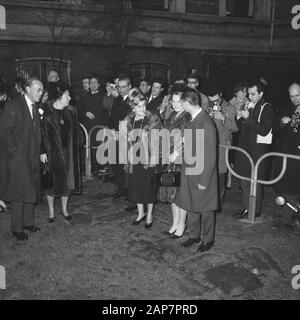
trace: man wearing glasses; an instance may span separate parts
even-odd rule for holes
[[[199,82],[199,80],[198,76],[193,73],[189,73],[186,78],[187,84],[187,86],[193,89],[197,90],[201,97],[201,107],[205,109],[206,110],[209,104],[209,101],[207,96],[203,93],[198,90]]]

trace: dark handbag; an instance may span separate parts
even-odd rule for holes
[[[156,186],[171,187],[178,187],[180,186],[181,176],[181,172],[178,171],[174,171],[174,165],[172,170],[170,167],[168,170],[164,170],[155,174],[155,184]]]
[[[53,174],[50,170],[48,163],[49,162],[44,162],[46,163],[41,163],[41,185],[42,189],[48,190],[52,188],[53,186]]]

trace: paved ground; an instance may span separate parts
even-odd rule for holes
[[[217,215],[216,245],[208,252],[201,254],[196,252],[197,245],[188,248],[181,248],[180,243],[184,241],[188,235],[188,230],[182,239],[172,240],[160,233],[169,227],[171,217],[169,205],[159,204],[155,207],[154,222],[152,230],[146,230],[143,225],[131,226],[131,222],[136,218],[136,213],[123,211],[128,204],[123,198],[115,202],[110,196],[114,191],[114,185],[96,180],[85,182],[83,195],[71,198],[70,207],[74,217],[69,223],[58,214],[56,223],[50,224],[46,222],[47,214],[45,201],[38,206],[36,220],[42,231],[31,235],[29,241],[19,243],[13,239],[9,231],[10,225],[9,213],[0,215],[0,264],[6,267],[7,290],[0,290],[0,299],[300,299],[300,290],[294,290],[291,285],[292,275],[291,270],[294,265],[300,265],[300,235],[291,233],[288,223],[289,210],[276,207],[271,189],[267,189],[264,205],[263,219],[255,225],[245,224],[237,221],[232,215],[240,206],[239,192],[236,186],[227,192],[223,213]]]

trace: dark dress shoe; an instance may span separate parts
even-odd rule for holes
[[[132,225],[138,225],[143,221],[146,219],[146,215],[145,215],[139,220],[134,220],[132,223]]]
[[[181,244],[181,247],[189,247],[195,243],[199,243],[200,239],[189,238],[188,240]]]
[[[198,248],[197,251],[199,252],[203,252],[207,251],[213,246],[213,242],[207,242],[209,243],[202,242]]]
[[[152,227],[153,221],[150,223],[146,223],[145,225],[145,229],[150,229]]]
[[[243,218],[248,217],[248,211],[249,210],[245,209],[241,211],[236,214],[236,217],[239,218]]]
[[[47,220],[50,224],[51,223],[55,222],[56,218],[54,217],[50,217],[52,218],[48,218]]]
[[[173,234],[169,237],[174,240],[182,238],[183,234],[179,236],[180,235]]]
[[[33,233],[38,232],[40,232],[40,228],[36,226],[32,225],[33,226],[23,226],[23,229],[27,230]]]
[[[26,233],[22,232],[12,232],[13,235],[16,239],[21,241],[28,240],[28,237]]]
[[[125,193],[120,192],[118,192],[113,195],[113,199],[117,199],[125,195],[123,194]]]

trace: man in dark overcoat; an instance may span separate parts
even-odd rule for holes
[[[125,118],[132,110],[129,104],[129,98],[128,98],[130,87],[131,89],[131,83],[130,79],[126,77],[123,77],[118,80],[117,89],[118,87],[119,96],[114,100],[109,121],[109,127],[115,134],[116,139],[118,142],[119,126],[120,121],[124,120]],[[115,178],[115,182],[118,188],[116,193],[114,195],[114,199],[118,198],[125,195],[125,177],[124,164],[120,164],[118,158],[119,146],[117,141],[117,155],[116,164],[112,165],[112,169],[114,173]]]
[[[25,95],[8,102],[5,106],[0,125],[0,145],[1,152],[0,161],[0,199],[11,202],[11,229],[14,236],[19,240],[27,240],[29,236],[23,231],[37,232],[41,229],[34,225],[34,205],[40,196],[40,155],[41,135],[39,117],[35,104],[40,101],[43,91],[43,84],[36,78],[31,78],[27,80],[25,87]]]
[[[159,109],[163,101],[164,97],[163,90],[164,92],[164,83],[163,79],[159,78],[155,78],[152,82],[151,93],[148,103],[147,108],[149,111],[156,114],[160,117],[160,111]]]
[[[214,242],[215,212],[218,207],[218,193],[217,170],[217,134],[215,126],[209,115],[200,106],[201,102],[201,98],[198,92],[191,88],[187,88],[182,95],[183,107],[186,112],[190,113],[192,119],[184,134],[184,162],[182,166],[181,177],[181,184],[175,200],[176,205],[184,210],[188,211],[188,220],[190,232],[190,236],[188,240],[181,245],[184,247],[188,247],[195,243],[200,242],[202,228],[202,239],[198,251],[203,252],[209,250],[212,246]],[[203,137],[202,143],[195,137],[201,128]],[[192,156],[196,158],[193,164],[190,160],[191,156],[192,149]],[[189,149],[186,144],[191,144]],[[200,151],[196,151],[200,145]],[[195,168],[201,168],[196,171]],[[189,130],[189,135],[186,134]]]

